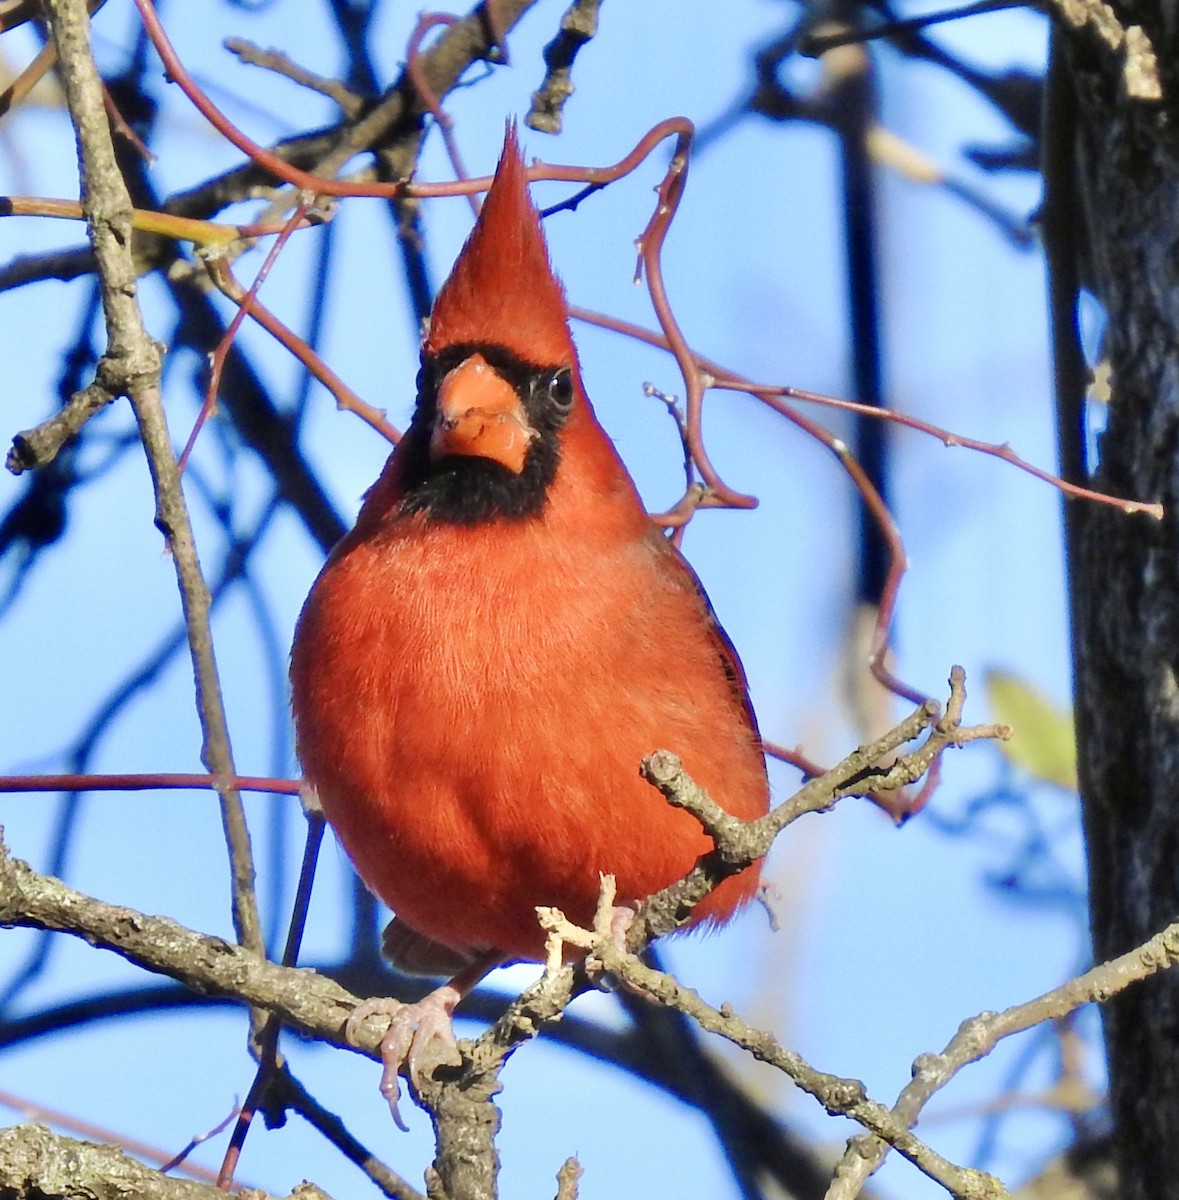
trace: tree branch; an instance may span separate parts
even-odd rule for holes
[[[125,1196],[143,1200],[224,1200],[226,1194],[213,1185],[172,1177],[148,1167],[116,1147],[85,1142],[52,1133],[42,1125],[19,1125],[0,1130],[0,1200],[15,1200],[34,1196],[41,1200],[76,1200],[80,1197]],[[325,1191],[305,1181],[292,1190],[289,1200],[329,1200]],[[252,1200],[270,1200],[263,1192],[251,1191]]]
[[[601,0],[573,0],[562,18],[558,34],[544,48],[546,73],[540,88],[533,93],[530,111],[525,118],[525,123],[530,127],[544,133],[559,134],[562,128],[564,106],[575,90],[572,81],[572,68],[577,55],[597,33],[598,16]]]
[[[83,208],[95,257],[109,342],[97,371],[98,384],[112,395],[127,395],[131,401],[149,463],[156,500],[156,522],[168,541],[177,575],[189,638],[203,738],[202,760],[211,773],[231,777],[236,774],[211,637],[208,590],[202,574],[165,417],[159,386],[161,349],[146,331],[137,298],[137,272],[131,251],[132,203],[117,162],[106,113],[102,84],[91,53],[89,20],[85,0],[47,0],[46,8],[59,56],[59,67],[78,144]],[[261,952],[263,941],[253,886],[253,861],[240,793],[228,786],[221,790],[221,811],[231,862],[234,923],[241,944]]]
[[[322,1041],[375,1056],[380,1038],[362,1039],[360,1047],[344,1040],[343,1023],[360,999],[314,970],[280,967],[248,949],[188,929],[165,917],[147,915],[87,896],[52,877],[39,875],[22,861],[11,857],[0,839],[0,926],[22,927],[63,932],[113,952],[144,969],[173,978],[196,992],[227,997],[279,1014],[284,1023]]]
[[[586,969],[591,978],[605,973],[638,990],[656,1002],[682,1012],[694,1019],[704,1030],[718,1034],[758,1059],[783,1071],[797,1086],[819,1101],[830,1115],[848,1117],[862,1124],[961,1200],[1002,1200],[1009,1194],[998,1180],[984,1172],[956,1166],[921,1141],[886,1106],[869,1098],[860,1080],[841,1078],[813,1068],[797,1052],[784,1048],[771,1033],[752,1028],[726,1006],[716,1009],[670,975],[650,968],[629,951],[620,947],[612,932],[610,918],[613,907],[613,878],[607,876],[603,882],[602,919],[591,932],[573,925],[556,910],[547,910],[541,920],[559,940],[587,951]]]
[[[923,1054],[914,1061],[912,1081],[903,1090],[892,1110],[893,1116],[909,1125],[915,1124],[926,1103],[964,1067],[988,1055],[1001,1040],[1039,1024],[1061,1018],[1088,1003],[1101,1003],[1123,989],[1179,962],[1179,922],[1175,922],[1132,951],[1096,967],[1037,998],[1012,1007],[1000,1013],[984,1012],[963,1022],[952,1040],[940,1054]],[[826,1200],[853,1200],[865,1180],[880,1164],[888,1150],[877,1138],[852,1138]]]

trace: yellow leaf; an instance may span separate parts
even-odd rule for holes
[[[987,672],[985,681],[991,708],[996,720],[1012,727],[1014,734],[1010,740],[999,744],[1002,751],[1011,762],[1039,781],[1052,783],[1072,791],[1077,790],[1075,737],[1071,712],[1058,708],[1041,692],[1028,682],[1008,673],[994,670]]]

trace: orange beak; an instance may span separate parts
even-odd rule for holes
[[[531,427],[516,390],[477,352],[448,372],[440,384],[437,397],[437,412],[430,442],[430,454],[433,459],[456,455],[484,458],[500,463],[517,475],[522,471],[528,446],[539,434]]]

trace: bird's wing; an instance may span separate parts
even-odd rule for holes
[[[663,532],[654,526],[650,536],[659,554],[671,560],[674,577],[682,581],[684,588],[694,593],[707,616],[708,629],[707,634],[720,661],[735,701],[744,714],[749,727],[760,742],[760,733],[749,693],[746,674],[736,649],[718,619],[702,583],[689,562]]]
[[[433,940],[413,929],[395,915],[385,928],[382,938],[382,950],[384,957],[396,968],[406,974],[449,978],[455,976],[480,956],[478,951],[460,951]]]

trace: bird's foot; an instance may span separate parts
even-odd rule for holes
[[[375,998],[358,1005],[345,1024],[345,1036],[354,1044],[359,1044],[358,1036],[361,1025],[371,1016],[387,1016],[390,1024],[379,1045],[383,1066],[380,1089],[387,1101],[395,1124],[403,1131],[409,1130],[398,1109],[400,1092],[399,1075],[404,1069],[416,1089],[420,1086],[426,1051],[431,1042],[438,1038],[446,1049],[442,1061],[461,1062],[453,1026],[453,1010],[464,994],[449,984],[436,989],[416,1003],[407,1004],[388,998]]]
[[[637,902],[632,904],[614,904],[607,910],[608,922],[608,931],[611,942],[620,951],[624,953],[628,952],[627,941],[627,935],[636,918],[638,906]],[[603,920],[601,914],[598,920]]]

